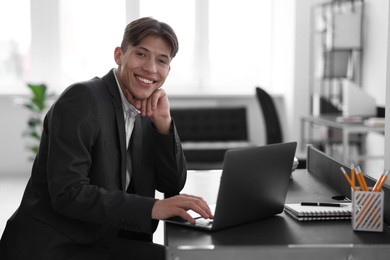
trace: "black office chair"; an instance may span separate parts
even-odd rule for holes
[[[275,104],[271,96],[265,91],[261,87],[256,87],[256,93],[257,99],[261,108],[265,122],[266,136],[266,144],[280,143],[283,142],[283,137],[282,130]]]
[[[260,87],[256,87],[256,96],[260,106],[264,119],[265,123],[266,135],[266,144],[283,143],[283,135],[278,113],[272,97],[264,90]],[[302,169],[306,168],[306,159],[298,159],[298,169]]]

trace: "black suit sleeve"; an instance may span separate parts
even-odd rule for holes
[[[165,193],[166,197],[169,197],[177,194],[181,191],[184,186],[186,179],[186,170],[187,172],[186,162],[178,133],[173,120],[172,121],[169,135],[162,135],[155,131],[154,132],[156,143],[156,148],[155,153],[156,159],[157,185],[157,189],[161,192]]]

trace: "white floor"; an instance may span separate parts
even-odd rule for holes
[[[3,233],[6,223],[8,219],[15,211],[19,205],[26,185],[29,177],[0,176],[0,238]],[[164,243],[163,226],[164,226],[161,221],[157,230],[154,235],[154,242],[157,243],[162,244]],[[156,197],[161,197],[161,195],[157,193]]]

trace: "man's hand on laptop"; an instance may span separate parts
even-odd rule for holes
[[[181,194],[169,198],[156,201],[152,209],[152,218],[161,220],[166,219],[173,217],[180,217],[193,224],[195,224],[195,219],[186,211],[191,210],[197,213],[202,217],[206,219],[212,219],[213,215],[207,203],[203,198],[196,196],[185,194]]]

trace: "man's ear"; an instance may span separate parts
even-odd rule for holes
[[[120,47],[116,47],[114,51],[114,59],[117,65],[121,65],[121,58],[122,52],[121,54],[121,49]]]

